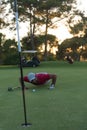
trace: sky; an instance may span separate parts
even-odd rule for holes
[[[71,38],[73,36],[69,33],[68,29],[65,24],[65,21],[60,21],[62,22],[58,22],[58,28],[54,29],[50,29],[49,32],[49,34],[57,35],[56,36],[58,39],[60,43],[67,38]],[[19,33],[20,39],[25,36],[27,36],[28,28],[28,23],[26,23],[26,25],[22,22],[20,23],[19,24]],[[81,10],[85,12],[85,15],[87,15],[87,0],[76,0],[77,4],[77,9]],[[9,28],[7,28],[3,30],[6,35],[7,38],[16,38],[17,41],[17,36],[15,35],[17,35],[15,31],[15,34],[13,33],[9,30],[7,29]],[[13,16],[10,16],[10,20],[11,18]],[[45,30],[43,29],[42,29],[43,31]]]
[[[76,0],[77,2],[77,8],[80,10],[84,11],[87,17],[87,0]]]

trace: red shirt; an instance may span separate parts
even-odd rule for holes
[[[36,73],[35,75],[37,79],[37,85],[41,85],[46,83],[49,79],[50,81],[50,74],[46,73]],[[26,76],[23,78],[25,80],[23,81],[30,82],[28,78],[28,76]]]

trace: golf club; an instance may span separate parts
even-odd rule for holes
[[[13,90],[18,89],[22,87],[15,87],[11,88],[13,87],[8,87],[8,91],[15,91]]]
[[[17,89],[21,89],[21,87],[15,87],[11,88],[13,87],[8,87],[8,91],[13,91]],[[30,88],[29,87],[25,87],[26,90]]]

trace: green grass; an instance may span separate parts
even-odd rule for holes
[[[40,66],[36,68],[23,68],[23,72],[25,76],[28,72],[43,72],[56,73],[58,78],[57,77],[56,88],[53,90],[48,90],[47,87],[49,86],[45,86],[40,88],[36,88],[36,91],[32,93],[32,89],[36,87],[34,86],[26,83],[26,85],[31,87],[31,89],[25,91],[26,105],[27,109],[27,121],[31,123],[33,125],[28,128],[24,128],[20,125],[25,122],[24,121],[24,116],[23,105],[22,94],[21,90],[16,90],[12,92],[7,91],[8,87],[13,87],[20,86],[19,81],[20,74],[20,70],[18,67],[10,66],[1,66],[0,69],[0,130],[22,130],[26,129],[35,130],[87,130],[87,62],[76,62],[72,65],[69,64],[65,62],[60,62],[56,61],[52,62],[48,62],[42,62]]]

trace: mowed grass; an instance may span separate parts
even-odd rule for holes
[[[25,90],[26,107],[27,115],[27,121],[28,123],[32,123],[32,126],[28,127],[25,128],[20,125],[23,123],[25,123],[23,106],[22,93],[21,89],[15,90],[11,92],[8,92],[8,87],[15,87],[20,86],[19,80],[20,74],[20,69],[16,66],[5,66],[7,67],[1,66],[0,69],[0,130],[25,130],[23,129],[32,130],[87,130],[87,62],[75,62],[71,65],[66,62],[61,62],[57,61],[51,62],[41,62],[40,66],[36,68],[23,68],[23,74],[25,75],[29,72],[46,72],[53,73],[57,74],[57,78],[56,87],[53,91],[48,89],[49,86],[40,87],[38,88],[33,85],[26,83],[26,86],[28,86],[31,88],[29,90]],[[31,92],[34,87],[36,90],[35,92]]]

